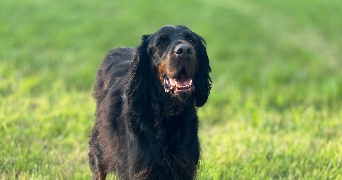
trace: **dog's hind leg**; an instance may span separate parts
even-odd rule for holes
[[[90,140],[89,144],[90,150],[88,154],[89,158],[89,163],[91,170],[93,174],[93,180],[105,180],[106,178],[107,173],[105,171],[105,167],[103,167],[102,162],[103,164],[102,160],[103,154],[101,149],[98,143],[99,140],[97,139],[98,133],[98,132],[95,128],[91,131],[90,136]]]
[[[98,177],[93,177],[93,180],[105,180],[106,178],[106,176],[107,174],[101,171],[100,171],[97,176]]]

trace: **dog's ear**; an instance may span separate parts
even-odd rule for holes
[[[211,70],[209,63],[209,59],[206,50],[206,43],[204,39],[196,33],[199,43],[199,48],[198,61],[197,72],[194,78],[195,92],[196,106],[199,107],[203,106],[206,102],[210,93],[212,82],[210,77],[209,74]]]
[[[151,38],[151,34],[147,34],[149,35],[143,35],[141,39],[142,39],[142,42],[147,42],[149,38],[150,36]]]
[[[131,66],[129,70],[129,78],[128,83],[125,88],[125,92],[127,96],[130,108],[132,110],[136,113],[140,114],[142,112],[147,108],[146,104],[150,104],[150,95],[151,91],[150,78],[151,75],[150,60],[147,50],[150,35],[143,35],[141,44],[136,48],[135,54],[133,58]]]

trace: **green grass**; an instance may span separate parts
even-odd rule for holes
[[[117,0],[87,1],[75,0],[71,1],[33,0],[28,1],[12,0],[1,0],[0,8],[0,179],[91,179],[91,173],[87,162],[88,134],[94,122],[95,103],[91,96],[92,87],[97,69],[106,53],[112,48],[119,46],[138,46],[141,35],[153,33],[165,24],[180,24],[185,25],[206,39],[212,70],[213,87],[207,104],[199,109],[202,156],[198,176],[200,180],[241,179],[342,179],[342,20],[342,2],[337,0],[324,1],[314,0],[290,0],[286,1],[266,0],[259,1],[245,0],[237,1],[229,0],[149,1]]]

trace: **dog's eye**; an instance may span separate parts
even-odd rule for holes
[[[152,48],[154,47],[150,48],[149,47],[148,52],[150,55],[155,53],[156,52],[156,48]]]
[[[158,41],[157,45],[161,47],[165,46],[166,44],[167,46],[168,40],[166,39],[162,39]]]
[[[193,43],[191,44],[195,43],[195,40],[194,39],[190,37],[189,39],[188,37],[188,42]]]

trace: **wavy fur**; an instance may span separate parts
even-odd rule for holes
[[[163,57],[154,55],[155,50],[151,49],[155,45],[160,33],[169,33],[170,37],[186,28],[181,26],[163,28],[153,35],[143,35],[141,44],[136,48],[117,48],[110,51],[105,57],[97,73],[93,93],[93,97],[97,100],[96,120],[93,128],[90,133],[89,152],[89,162],[93,175],[93,179],[105,179],[107,174],[114,172],[118,175],[119,179],[128,180],[138,179],[161,180],[188,180],[196,178],[196,170],[200,155],[200,148],[197,134],[198,130],[198,120],[196,107],[202,106],[207,100],[211,87],[209,60],[205,49],[203,37],[197,36],[199,43],[196,50],[197,56],[197,61],[196,73],[193,80],[196,89],[192,96],[187,96],[184,102],[163,91],[164,86],[157,76],[158,62],[164,60],[151,57]],[[179,111],[171,113],[165,113],[176,109]]]

